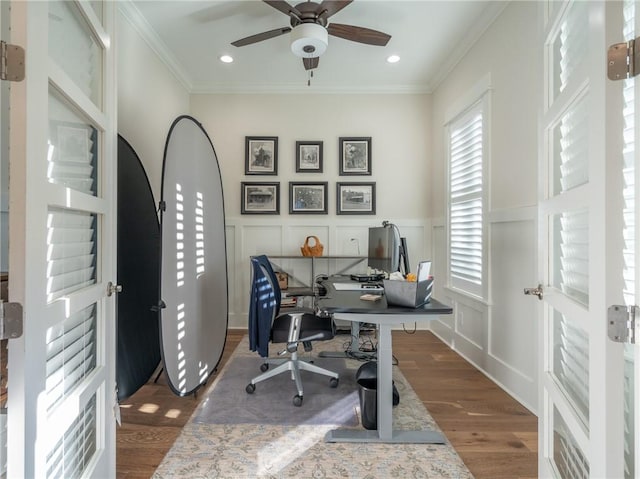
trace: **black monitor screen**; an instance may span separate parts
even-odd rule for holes
[[[368,250],[368,264],[370,268],[387,272],[394,272],[398,270],[399,256],[399,249],[400,245],[398,236],[392,227],[369,227]]]

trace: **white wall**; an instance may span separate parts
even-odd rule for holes
[[[434,257],[439,258],[434,270],[442,278],[446,273],[446,227],[446,162],[444,125],[448,114],[468,92],[483,79],[490,78],[491,85],[488,201],[489,297],[487,301],[480,301],[443,287],[443,282],[437,283],[436,295],[452,303],[455,311],[453,316],[433,325],[435,332],[533,411],[537,411],[536,336],[536,301],[522,294],[522,288],[537,285],[536,264],[537,142],[537,121],[542,92],[542,56],[538,28],[538,4],[534,2],[512,2],[435,91],[432,100],[433,146],[432,189]]]
[[[191,102],[191,114],[200,121],[212,139],[222,171],[226,213],[230,295],[230,326],[245,327],[248,302],[249,256],[260,253],[301,255],[299,248],[307,235],[316,234],[325,246],[325,254],[357,254],[356,245],[350,238],[358,238],[362,255],[366,253],[368,226],[380,225],[385,218],[398,225],[402,235],[407,237],[409,254],[413,267],[431,251],[429,236],[430,204],[429,200],[430,156],[430,95],[346,95],[250,94],[246,95],[193,95]],[[280,216],[240,215],[240,185],[241,181],[279,181],[281,190]],[[336,182],[376,181],[376,216],[352,216],[336,215]],[[328,215],[289,215],[289,194],[288,185],[289,181],[328,181]],[[245,136],[278,136],[278,176],[248,176],[244,175],[245,155]],[[367,136],[372,138],[372,176],[339,176],[339,140],[340,136]],[[322,140],[324,149],[324,169],[322,173],[295,173],[295,144],[296,140]]]
[[[126,16],[120,13],[118,17],[117,40],[118,44],[118,132],[134,148],[146,170],[157,203],[160,199],[162,166],[166,138],[171,125],[177,116],[189,113],[189,93],[161,61],[132,25]]]

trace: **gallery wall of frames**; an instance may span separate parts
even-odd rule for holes
[[[335,194],[336,215],[376,215],[376,183],[372,181],[352,181],[348,178],[331,185],[326,181],[288,181],[288,188],[271,178],[263,180],[242,181],[240,190],[241,194],[241,215],[280,215],[284,196],[287,195],[288,212],[292,215],[328,215],[328,195]],[[278,152],[279,144],[277,136],[245,136],[245,176],[278,177]],[[372,137],[340,137],[337,157],[340,177],[372,176]],[[295,173],[323,173],[324,161],[324,142],[320,140],[301,140],[295,142]]]

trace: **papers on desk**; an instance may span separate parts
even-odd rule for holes
[[[347,283],[333,283],[334,288],[338,291],[361,291],[366,292],[383,291],[383,286],[364,284],[353,282],[349,282]]]

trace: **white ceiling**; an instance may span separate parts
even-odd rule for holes
[[[229,45],[232,41],[276,28],[289,26],[289,18],[260,0],[217,1],[157,0],[135,0],[121,5],[123,11],[191,93],[248,92],[429,92],[435,87],[507,4],[501,1],[357,0],[330,18],[330,22],[354,25],[382,31],[392,36],[386,47],[369,46],[330,36],[327,50],[321,57],[310,86],[307,86],[308,75],[300,59],[291,53],[288,34],[239,48]],[[229,65],[218,61],[222,54],[231,54],[235,61]],[[385,58],[395,53],[401,57],[400,63],[388,64]]]

